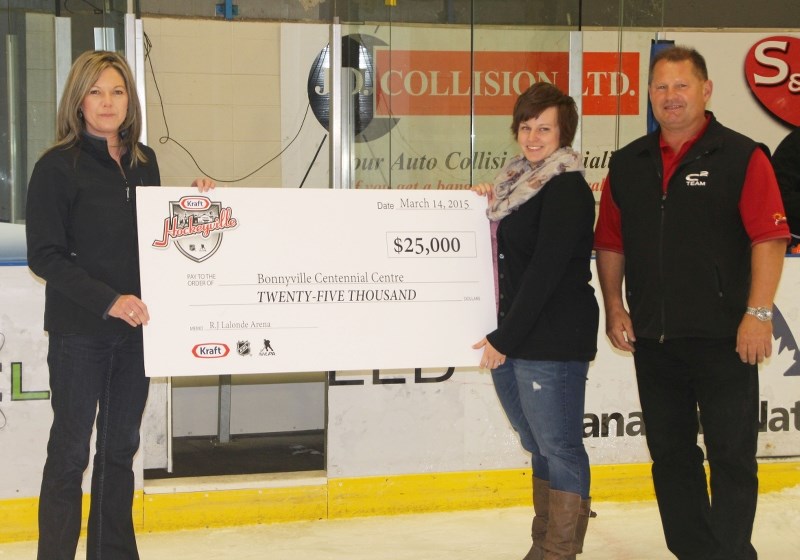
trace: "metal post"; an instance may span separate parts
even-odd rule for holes
[[[219,381],[218,404],[218,439],[220,443],[230,443],[231,395],[231,375],[219,375]]]
[[[342,188],[343,184],[342,169],[341,101],[342,95],[342,82],[341,78],[342,70],[341,60],[342,36],[341,26],[338,17],[334,17],[331,27],[329,45],[329,74],[330,92],[329,101],[330,105],[329,116],[330,160],[330,188]]]
[[[352,188],[353,180],[353,161],[351,157],[354,138],[355,117],[354,112],[356,108],[353,102],[355,81],[351,72],[351,68],[345,69],[340,69],[341,97],[341,102],[338,107],[338,117],[341,155],[339,160],[341,173],[340,188],[345,189]]]
[[[582,31],[571,31],[570,36],[569,59],[569,94],[575,101],[579,115],[582,115],[583,68],[583,38]],[[576,151],[582,153],[582,117],[579,121],[572,147]]]
[[[173,470],[173,423],[172,394],[172,378],[167,376],[167,396],[166,400],[167,414],[166,438],[167,448],[167,472],[172,474]]]
[[[135,14],[127,13],[124,17],[125,49],[125,55],[129,65],[133,72],[142,115],[142,124],[141,135],[139,141],[147,145],[147,113],[146,94],[144,37],[142,23],[142,19],[136,19]]]
[[[115,29],[106,27],[96,27],[94,30],[94,48],[98,50],[116,51],[115,33]]]
[[[10,189],[10,222],[15,223],[22,219],[22,215],[18,215],[17,206],[18,191],[22,178],[22,174],[18,141],[19,137],[19,101],[17,88],[18,78],[18,38],[15,34],[6,35],[7,93],[8,127],[9,163],[8,182]]]
[[[71,34],[71,18],[67,17],[55,17],[55,67],[56,107],[59,106],[70,68],[72,63]]]

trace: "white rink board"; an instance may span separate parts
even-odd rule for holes
[[[528,467],[531,462],[504,416],[494,391],[490,374],[459,367],[449,378],[445,370],[422,370],[421,375],[407,370],[335,374],[328,390],[328,476],[333,477],[368,476]],[[604,333],[605,318],[601,304],[600,331],[598,335],[598,355],[589,368],[584,423],[585,444],[592,464],[648,463],[650,459],[644,436],[632,357],[612,348]],[[800,336],[800,258],[787,257],[775,306],[782,319],[776,319],[772,358],[761,366],[760,382],[762,431],[759,436],[758,457],[798,457],[800,453],[800,356],[797,342]],[[599,299],[599,287],[593,260],[593,284]]]

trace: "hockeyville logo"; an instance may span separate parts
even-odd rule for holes
[[[351,99],[355,142],[367,142],[387,134],[403,116],[506,116],[511,113],[517,97],[531,85],[541,81],[552,83],[567,92],[569,84],[569,53],[565,51],[486,51],[478,52],[446,50],[395,50],[379,39],[359,33],[342,37],[342,67],[349,77],[349,85],[343,94]],[[582,110],[585,115],[638,115],[640,94],[639,52],[588,52],[583,55],[583,75]],[[318,122],[327,129],[330,122],[330,49],[327,45],[318,55],[310,68],[307,86],[309,102]]]
[[[202,196],[185,196],[179,200],[169,202],[169,217],[164,219],[162,237],[152,242],[153,247],[163,249],[168,247],[170,239],[174,240],[177,248],[184,256],[196,262],[202,262],[211,257],[220,247],[224,230],[232,229],[238,227],[238,220],[232,217],[232,209],[228,207],[223,208],[221,202],[212,202],[209,198]]]

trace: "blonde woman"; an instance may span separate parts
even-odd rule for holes
[[[115,52],[91,51],[78,56],[70,71],[57,115],[57,142],[36,163],[29,185],[26,216],[28,263],[31,270],[47,282],[44,325],[49,334],[48,359],[53,417],[40,496],[38,559],[45,560],[74,559],[81,526],[82,478],[90,457],[90,440],[96,420],[97,440],[93,467],[87,549],[87,559],[139,559],[132,522],[134,479],[132,462],[139,445],[139,429],[150,383],[144,372],[141,328],[149,322],[149,312],[140,295],[135,206],[136,186],[159,186],[160,178],[155,152],[138,141],[143,123],[132,73],[124,59]],[[215,186],[210,179],[198,179],[194,183],[202,192]]]

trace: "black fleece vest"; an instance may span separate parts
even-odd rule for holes
[[[712,116],[706,132],[683,158],[669,182],[666,196],[662,192],[662,166],[658,132],[639,139],[614,154],[610,163],[610,183],[612,196],[621,213],[622,233],[625,258],[625,291],[636,336],[656,339],[686,337],[722,338],[735,335],[745,309],[750,283],[750,240],[743,225],[738,206],[750,157],[758,145],[748,138],[719,124]]]

